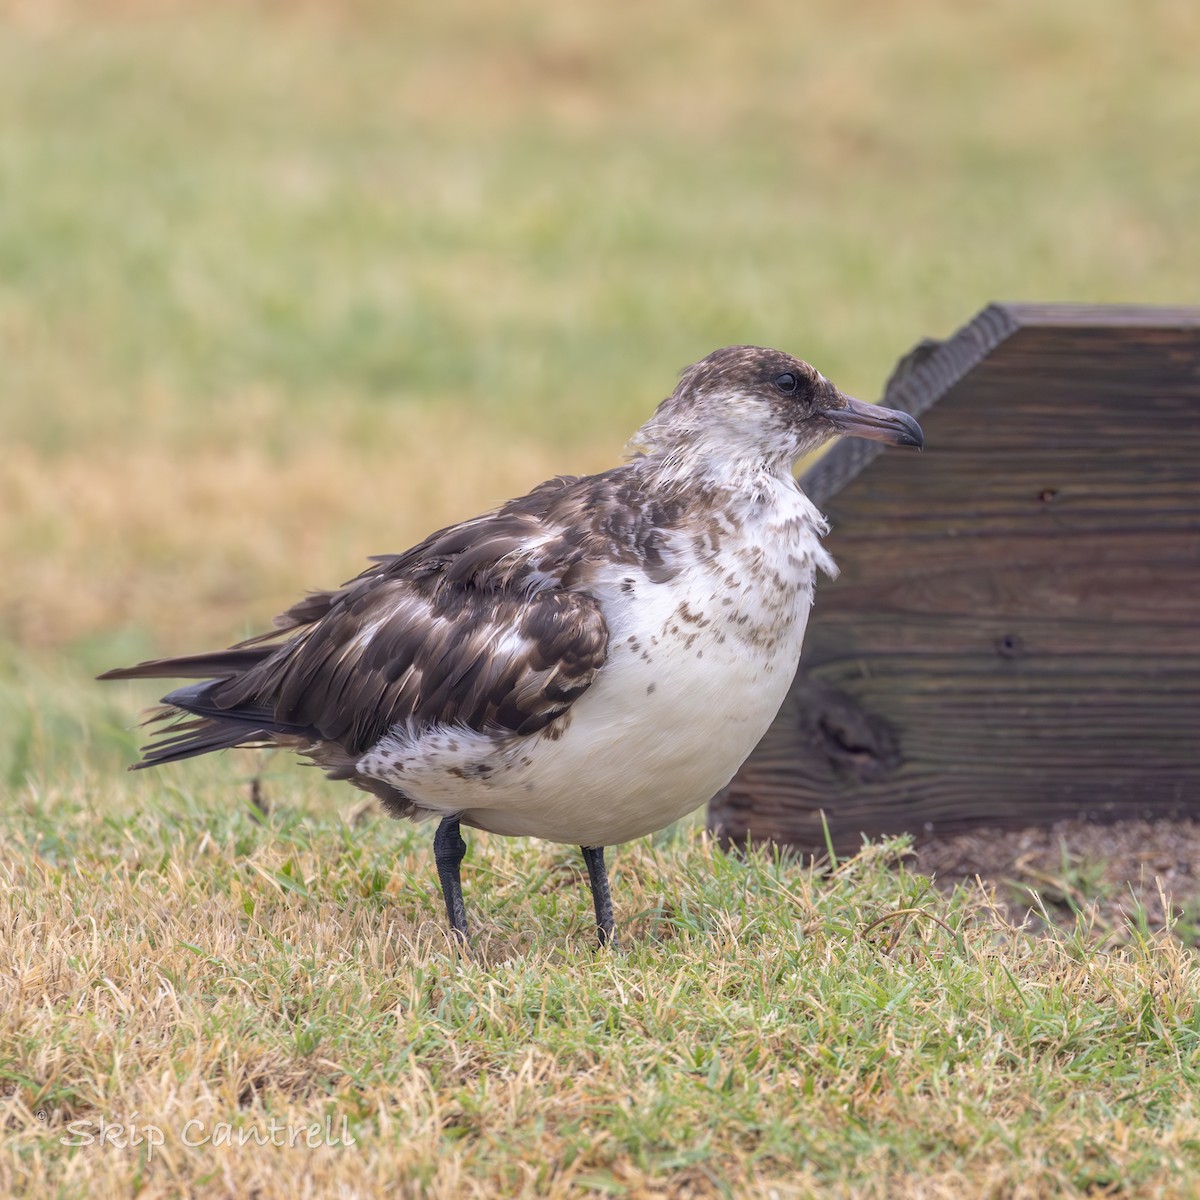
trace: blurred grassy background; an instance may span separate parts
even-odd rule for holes
[[[368,554],[403,548],[431,528],[516,494],[547,474],[607,467],[685,364],[723,343],[771,343],[808,357],[849,390],[875,397],[893,361],[923,334],[947,334],[991,298],[1186,303],[1200,300],[1199,8],[1188,0],[1015,0],[1000,6],[949,0],[871,0],[531,3],[52,3],[0,3],[0,680],[8,779],[76,766],[45,761],[107,727],[122,758],[133,696],[83,683],[94,670],[149,652],[197,650],[258,629],[303,590],[352,576]]]

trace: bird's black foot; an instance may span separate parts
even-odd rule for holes
[[[604,857],[604,847],[581,847],[587,868],[594,903],[599,943],[599,947],[611,946],[615,948],[614,932],[615,928],[612,903]]]
[[[434,838],[434,857],[443,892],[450,926],[460,944],[466,947],[470,944],[460,876],[460,865],[466,851],[466,845],[461,835],[459,817],[447,816],[440,822]]]

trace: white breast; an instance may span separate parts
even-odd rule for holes
[[[833,568],[818,539],[824,524],[808,500],[788,481],[780,482],[778,494],[744,512],[724,515],[701,532],[676,538],[671,563],[678,570],[668,582],[655,583],[638,569],[615,563],[598,572],[588,586],[600,599],[610,633],[608,656],[594,683],[559,722],[534,737],[498,740],[462,730],[431,731],[414,740],[399,733],[386,750],[390,763],[403,751],[394,783],[433,812],[461,812],[464,823],[502,834],[527,835],[586,846],[613,845],[660,829],[700,806],[725,785],[755,746],[777,712],[794,675],[809,612],[816,567]]]

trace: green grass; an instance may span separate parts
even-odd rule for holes
[[[547,19],[530,5],[491,10],[457,2],[421,13],[261,18],[242,8],[7,30],[1,48],[5,205],[0,227],[4,322],[21,353],[12,412],[44,446],[63,448],[120,432],[122,417],[162,421],[164,435],[227,434],[210,409],[235,422],[247,390],[284,395],[288,414],[312,418],[346,396],[367,407],[347,420],[367,442],[374,405],[455,405],[482,419],[566,449],[627,431],[668,386],[671,372],[719,343],[749,338],[796,347],[855,389],[874,392],[892,361],[922,332],[945,332],[992,296],[1176,301],[1197,295],[1192,263],[1200,243],[1191,212],[1200,169],[1188,152],[1200,89],[1190,65],[1196,17],[1182,4],[1144,14],[1119,4],[968,8],[927,2],[901,14],[862,0],[799,14],[772,3],[701,15],[679,3],[611,13],[601,5]],[[85,368],[103,404],[83,414],[73,377]],[[61,420],[47,419],[45,384],[65,398]],[[163,405],[161,392],[183,392],[190,405]],[[275,426],[269,440],[306,436]]]
[[[540,1194],[802,1195],[825,1190],[851,1195],[1188,1194],[1183,1180],[1200,1165],[1200,1013],[1196,962],[1172,938],[1136,935],[1122,950],[1106,951],[1084,929],[1035,940],[1005,925],[978,891],[944,897],[904,870],[895,844],[870,849],[824,877],[765,855],[727,856],[692,829],[619,850],[613,871],[624,949],[595,953],[583,864],[571,848],[476,837],[464,881],[478,935],[476,956],[462,958],[447,941],[426,838],[374,818],[353,825],[317,804],[258,816],[232,788],[219,805],[173,783],[155,786],[134,816],[31,790],[6,826],[0,923],[7,936],[0,1062],[10,1132],[0,1185],[39,1194],[124,1190],[143,1178],[161,1193],[225,1194],[221,1178],[282,1194],[313,1173],[320,1188],[364,1195],[395,1179],[404,1194]],[[272,1119],[288,1129],[344,1120],[354,1143],[300,1152],[186,1144],[224,1124],[265,1134]],[[104,1123],[155,1125],[165,1143],[155,1150],[74,1143]]]
[[[725,857],[692,826],[616,852],[614,886],[625,950],[596,956],[577,851],[478,837],[465,879],[480,955],[464,961],[446,941],[425,832],[350,813],[355,802],[308,770],[230,759],[130,777],[133,714],[154,692],[93,685],[96,671],[158,652],[196,650],[255,630],[299,594],[554,473],[606,467],[684,365],[722,343],[771,343],[806,356],[849,391],[876,396],[894,360],[923,334],[947,334],[990,299],[1198,302],[1197,10],[1186,3],[956,3],[540,4],[109,4],[0,5],[0,922],[0,1192],[302,1195],[308,1186],[344,1194],[911,1195],[1189,1194],[1200,1163],[1194,957],[1144,924],[1033,937],[1011,928],[973,891],[941,897],[875,847],[826,878],[764,857]],[[183,1122],[300,1123],[345,1115],[357,1145],[309,1151],[183,1146]],[[62,1146],[69,1122],[129,1122],[132,1113],[169,1131],[162,1149]],[[246,802],[248,776],[264,768],[272,815],[259,821]],[[1064,863],[1068,900],[1090,889],[1080,868]]]

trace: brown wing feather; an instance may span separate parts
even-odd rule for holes
[[[353,594],[361,604],[371,588],[400,577],[418,581],[440,578],[447,583],[491,587],[513,581],[513,574],[529,564],[519,554],[524,545],[545,535],[545,519],[558,508],[569,509],[574,500],[580,514],[587,514],[587,506],[580,506],[572,494],[583,480],[573,476],[558,476],[539,485],[532,492],[490,513],[438,530],[410,549],[399,554],[373,556],[372,565],[338,589],[314,591],[273,620],[273,630],[238,643],[239,647],[255,645],[318,621]],[[582,546],[556,546],[570,555],[562,561],[560,576],[582,556]],[[507,572],[499,564],[512,560]]]
[[[181,688],[164,698],[166,717],[183,718],[160,733],[161,741],[146,748],[145,765],[239,744],[262,744],[278,738],[291,744],[320,743],[355,758],[400,722],[420,726],[457,723],[474,729],[530,735],[553,721],[590,685],[607,652],[608,629],[594,597],[564,586],[564,576],[587,554],[577,523],[546,520],[552,507],[571,501],[572,478],[554,479],[496,512],[439,531],[403,554],[383,557],[342,588],[311,594],[275,620],[275,630],[216,654],[149,663],[111,673],[111,677],[182,675],[210,680]]]
[[[395,725],[406,722],[416,727],[455,723],[474,729],[527,734],[538,731],[563,712],[591,683],[607,652],[608,630],[596,600],[587,594],[553,589],[531,595],[452,588],[453,596],[426,597],[406,579],[369,584],[338,602],[319,621],[284,644],[268,660],[212,689],[207,696],[213,707],[232,716],[269,709],[280,726],[311,729],[321,739],[337,743],[352,755],[362,753]]]
[[[649,491],[636,461],[596,477],[552,479],[490,514],[438,531],[405,553],[377,558],[362,574],[336,590],[313,592],[276,619],[274,630],[214,654],[156,661],[110,673],[109,678],[176,675],[201,680],[164,696],[163,718],[174,721],[145,752],[143,767],[231,746],[284,742],[301,748],[343,778],[353,775],[353,760],[394,726],[459,723],[472,729],[528,734],[547,727],[587,689],[607,654],[608,630],[596,599],[586,591],[593,562],[635,562],[659,583],[673,577],[669,540],[685,509],[680,494]]]

